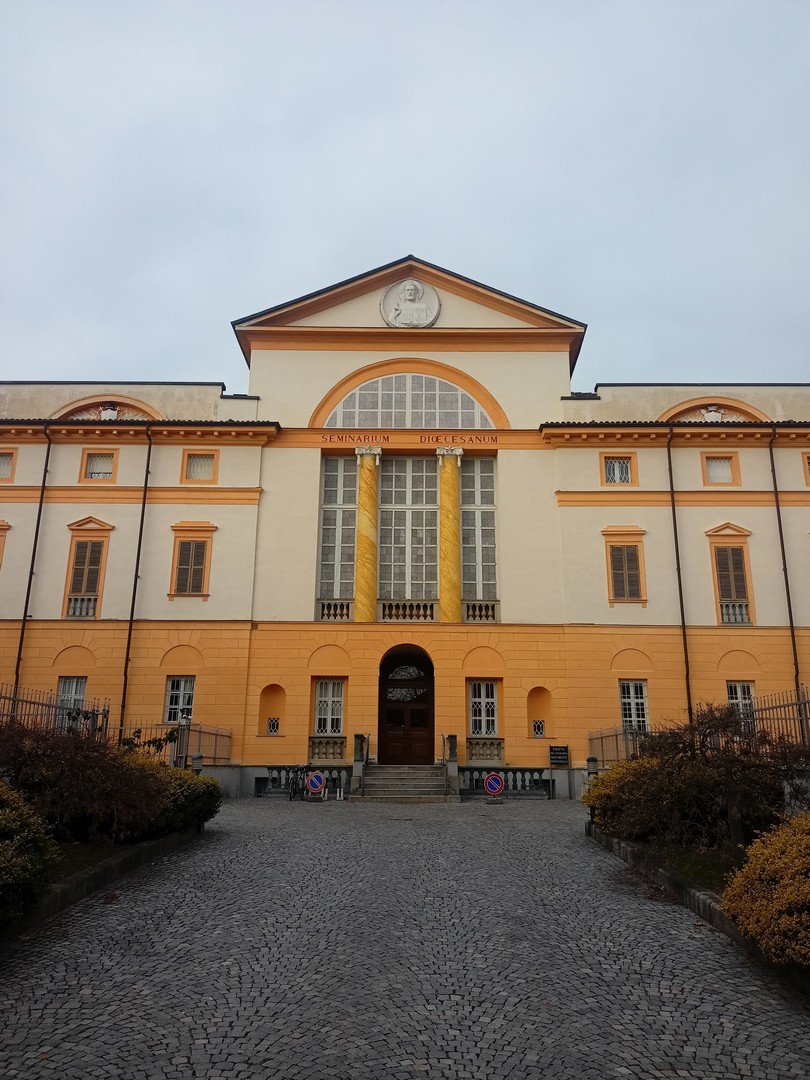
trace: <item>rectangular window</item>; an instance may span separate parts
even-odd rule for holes
[[[475,736],[498,736],[497,682],[493,680],[468,680],[469,714],[470,735]]]
[[[497,601],[495,506],[495,458],[466,458],[461,461],[460,476],[462,586],[462,598],[466,601]]]
[[[601,463],[601,481],[603,485],[637,485],[636,472],[636,454],[614,455],[600,453]]]
[[[721,453],[701,452],[701,462],[703,483],[708,486],[716,485],[723,486],[734,486],[740,484],[739,458],[737,453]]]
[[[0,453],[0,483],[10,483],[13,481],[16,461],[16,451],[12,450],[2,450]]]
[[[195,683],[195,676],[191,675],[184,676],[171,676],[167,678],[164,717],[164,722],[170,724],[176,724],[182,721],[191,721],[193,713],[193,706]]]
[[[381,600],[435,600],[438,595],[438,474],[436,458],[398,458],[382,457],[380,469],[379,593]]]
[[[350,600],[354,595],[354,581],[357,505],[357,457],[325,457],[322,463],[319,600],[341,599]]]
[[[186,597],[197,597],[207,601],[209,594],[209,583],[213,538],[213,534],[218,527],[209,522],[193,522],[189,521],[171,525],[175,535],[173,560],[171,573],[169,598]]]
[[[316,684],[315,735],[341,735],[343,723],[344,693],[344,679],[319,679]]]
[[[115,482],[117,467],[118,450],[98,451],[83,450],[80,478],[80,482]]]
[[[177,566],[174,591],[175,595],[202,595],[204,590],[205,571],[207,551],[207,540],[182,540],[178,543]]]
[[[183,455],[181,478],[182,483],[213,483],[217,482],[218,464],[218,452],[214,450],[203,452],[184,450]]]
[[[77,711],[84,709],[87,689],[87,676],[67,676],[58,678],[57,701],[57,731],[66,731],[78,726],[78,720]]]
[[[638,545],[632,544],[624,545],[610,545],[610,558],[612,593],[613,600],[641,600],[641,583],[639,549]]]
[[[743,721],[743,726],[755,731],[754,696],[754,683],[745,681],[728,681],[726,685],[729,705],[734,707]]]
[[[93,618],[97,616],[104,552],[104,540],[75,540],[72,549],[72,562],[69,573],[67,602],[65,618]]]
[[[745,551],[743,546],[714,545],[715,571],[721,623],[730,624],[748,624],[750,620],[749,600],[746,576]]]
[[[647,695],[647,680],[620,680],[619,683],[622,726],[625,731],[646,731],[648,718]]]

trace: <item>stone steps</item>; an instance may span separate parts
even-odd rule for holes
[[[442,802],[459,802],[459,795],[447,795],[446,782],[446,771],[444,766],[387,766],[371,765],[365,767],[363,777],[363,799],[368,801],[413,803]]]

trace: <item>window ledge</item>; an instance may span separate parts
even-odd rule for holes
[[[171,601],[178,599],[200,599],[206,601],[209,599],[210,594],[207,593],[203,594],[189,594],[168,593],[167,598]]]

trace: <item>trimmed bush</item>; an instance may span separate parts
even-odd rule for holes
[[[36,900],[47,884],[50,870],[58,858],[56,846],[48,839],[44,823],[25,802],[23,798],[0,780],[0,924],[18,919],[26,906]]]
[[[741,933],[753,939],[769,959],[778,964],[793,963],[810,967],[810,813],[804,813],[774,829],[750,846],[746,863],[733,877],[723,896],[723,907]]]
[[[169,795],[167,785],[153,772],[137,769],[134,764],[136,755],[114,749],[105,742],[74,732],[56,733],[27,728],[14,722],[0,724],[0,768],[11,786],[20,792],[51,829],[55,839],[76,842],[88,842],[106,839],[115,842],[137,839],[156,830]]]
[[[168,787],[168,800],[162,812],[158,826],[161,832],[168,832],[185,829],[196,823],[202,823],[214,817],[221,807],[223,792],[220,784],[214,778],[199,776],[187,770],[160,767],[163,774],[164,781]]]
[[[704,706],[697,712],[693,725],[674,726],[641,739],[638,759],[619,762],[590,782],[581,800],[594,809],[595,820],[606,832],[623,839],[709,850],[732,850],[750,841],[783,818],[786,806],[786,785],[795,804],[807,806],[807,789],[801,782],[809,762],[806,748],[793,746],[751,729],[735,709]]]

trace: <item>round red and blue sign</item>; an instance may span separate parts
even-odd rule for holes
[[[306,779],[306,785],[311,794],[322,794],[326,782],[323,774],[319,772],[313,772],[308,775]]]
[[[505,785],[502,775],[498,773],[492,772],[487,774],[484,780],[484,787],[488,794],[492,796],[497,796],[503,793]]]

